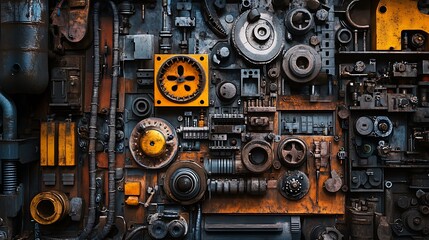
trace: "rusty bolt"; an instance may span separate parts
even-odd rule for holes
[[[310,43],[312,46],[316,46],[320,44],[320,39],[316,36],[311,36],[310,39]]]

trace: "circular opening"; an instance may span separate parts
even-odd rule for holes
[[[173,228],[173,232],[176,233],[180,233],[181,229],[177,226],[174,226]]]
[[[292,24],[295,28],[300,29],[305,29],[310,25],[311,21],[311,14],[310,16],[307,12],[301,11],[296,11],[292,16]]]
[[[382,13],[386,13],[387,11],[387,7],[386,6],[382,6],[379,8],[379,12]]]
[[[161,57],[158,56],[157,59],[159,62],[161,59]]]
[[[256,147],[251,150],[250,149],[249,155],[249,159],[253,164],[257,165],[261,165],[265,163],[268,159],[268,154],[265,149],[264,149],[260,147]]]
[[[200,104],[204,104],[204,100],[200,100]]]
[[[144,112],[143,113],[147,111],[148,110],[148,106],[145,101],[138,101],[136,105],[136,109],[140,112]]]
[[[52,217],[55,213],[55,208],[53,203],[49,200],[41,200],[37,206],[38,215],[43,218],[46,219]]]
[[[203,61],[204,59],[203,55],[202,57],[201,55],[200,60]]]
[[[21,71],[21,67],[18,63],[14,63],[16,64],[13,64],[12,68],[12,72],[15,73],[17,73]]]
[[[267,34],[267,30],[264,28],[262,27],[258,29],[258,34],[262,36],[265,36]]]
[[[242,6],[245,7],[250,7],[250,1],[249,0],[245,0],[242,2]]]
[[[154,146],[155,144],[155,142],[154,141],[150,141],[150,146]]]
[[[309,62],[308,58],[301,56],[299,58],[298,56],[296,63],[298,68],[305,70],[306,69],[309,67]]]
[[[159,100],[157,100],[157,104],[161,104],[161,101]]]
[[[340,31],[338,35],[338,39],[340,42],[341,43],[348,43],[350,42],[352,38],[352,34],[349,30],[343,29],[341,30]]]

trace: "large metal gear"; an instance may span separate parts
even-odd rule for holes
[[[159,169],[169,164],[176,156],[178,149],[178,139],[174,128],[165,120],[158,118],[146,118],[138,123],[134,128],[131,134],[130,140],[129,142],[131,153],[137,163],[141,166],[148,169]]]
[[[155,70],[155,106],[208,106],[208,78],[207,74],[208,64],[208,56],[203,54],[196,55],[157,55],[156,57]]]
[[[279,20],[272,14],[267,11],[260,9],[252,9],[241,14],[237,19],[232,29],[232,40],[240,55],[253,64],[265,64],[270,62],[279,55],[284,46],[284,30],[280,26]]]

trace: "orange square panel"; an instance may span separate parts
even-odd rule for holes
[[[208,54],[189,54],[183,55],[161,54],[155,54],[154,73],[154,105],[157,107],[209,107],[209,73]]]

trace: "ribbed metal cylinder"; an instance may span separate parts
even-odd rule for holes
[[[208,174],[234,174],[235,172],[235,160],[233,159],[208,159],[208,160],[204,162],[204,167]]]
[[[3,194],[8,195],[13,195],[16,191],[16,189],[18,185],[17,172],[17,163],[14,161],[4,161],[3,166]]]

